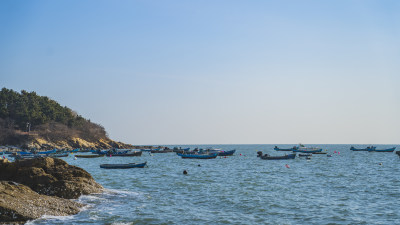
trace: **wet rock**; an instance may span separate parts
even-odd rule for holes
[[[83,205],[73,201],[52,196],[41,195],[35,192],[27,186],[11,181],[0,181],[0,223],[4,223],[8,224],[13,223],[23,223],[29,220],[37,219],[44,215],[61,216],[73,215],[78,213]]]
[[[0,180],[7,181],[13,181],[27,186],[37,193],[52,196],[56,196],[62,198],[72,199],[77,198],[83,194],[99,193],[103,191],[103,187],[95,181],[89,173],[81,168],[67,164],[65,161],[57,158],[35,158],[37,159],[17,160],[16,162],[0,163]]]

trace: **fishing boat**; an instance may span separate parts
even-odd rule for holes
[[[75,157],[80,158],[94,158],[103,157],[106,155],[102,154],[93,154],[89,155],[75,155]]]
[[[296,149],[291,150],[294,152],[309,153],[314,153],[321,152],[322,150],[321,148],[307,147],[300,147]]]
[[[138,168],[144,168],[146,166],[147,162],[143,162],[145,163],[141,163],[137,164],[136,163],[120,164],[100,164],[100,168],[109,169],[121,169]]]
[[[320,151],[322,152],[314,152],[311,154],[327,154],[329,152],[325,151],[324,152]]]
[[[359,149],[356,148],[352,146],[351,145],[350,150],[355,151],[373,151],[377,148],[373,146],[369,146],[365,148]]]
[[[268,154],[262,155],[264,154],[260,151],[257,152],[257,157],[259,157],[264,160],[279,160],[294,159],[296,157],[296,153],[288,154],[289,155],[277,156],[271,156]]]
[[[395,147],[387,149],[375,149],[372,151],[377,152],[392,152],[397,148]]]
[[[232,156],[235,152],[236,150],[235,149],[233,150],[225,151],[221,150],[218,154],[218,156]]]
[[[216,156],[232,156],[235,152],[236,150],[235,149],[233,150],[226,151],[219,149],[206,149],[208,150],[203,150],[204,152],[209,153],[215,153],[219,154]]]
[[[58,158],[63,157],[68,157],[69,155],[69,153],[67,152],[63,153],[54,153],[46,155],[49,157],[54,157]]]
[[[292,150],[297,149],[297,146],[295,146],[291,148],[287,149],[283,149],[276,146],[275,145],[274,150],[279,151],[294,151]]]
[[[308,157],[312,156],[312,153],[299,153],[299,155],[297,156],[302,157]]]
[[[142,151],[135,151],[131,152],[127,151],[129,152],[115,153],[113,152],[105,154],[108,156],[126,157],[140,156],[142,155]]]
[[[168,153],[173,152],[173,150],[168,148],[164,148],[166,149],[156,149],[149,151],[152,153]]]
[[[218,155],[218,153],[204,154],[189,154],[177,153],[178,156],[181,156],[182,159],[188,158],[197,159],[212,159],[217,157]]]
[[[24,151],[18,152],[18,154],[23,155],[29,155],[42,154],[42,155],[55,153],[58,151],[55,149],[53,150],[48,151],[34,152],[26,152]]]

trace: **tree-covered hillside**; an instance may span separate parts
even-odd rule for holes
[[[83,139],[87,141],[97,141],[103,139],[109,140],[104,128],[101,125],[93,123],[79,115],[67,107],[63,106],[47,97],[38,95],[34,92],[21,91],[21,93],[5,88],[0,91],[0,145],[11,144],[18,144],[21,140],[22,135],[33,134],[46,140],[55,141],[63,140],[74,137]]]

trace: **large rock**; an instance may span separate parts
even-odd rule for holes
[[[33,191],[27,186],[10,181],[0,181],[0,223],[23,223],[29,220],[37,219],[44,215],[63,216],[77,214],[83,205],[79,203],[69,200],[51,196],[41,195]]]
[[[0,180],[13,181],[23,184],[29,187],[40,194],[60,197],[70,199],[77,198],[83,194],[99,193],[103,191],[103,187],[95,181],[89,173],[78,167],[67,164],[65,161],[55,158],[36,158],[38,159],[18,160],[12,163],[0,163]]]

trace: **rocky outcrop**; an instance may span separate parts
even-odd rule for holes
[[[80,195],[85,194],[98,193],[102,191],[103,187],[95,181],[89,173],[78,167],[67,164],[65,161],[57,158],[36,158],[38,159],[22,160],[18,160],[12,163],[0,163],[0,180],[7,181],[12,181],[23,184],[29,187],[34,191],[40,194],[70,199],[78,198]]]
[[[36,149],[74,149],[78,148],[87,149],[89,148],[94,149],[103,149],[118,148],[125,149],[129,148],[132,149],[136,147],[132,145],[114,141],[110,139],[99,139],[95,141],[91,141],[83,139],[78,137],[74,137],[56,141],[57,140],[50,140],[32,135],[25,139],[24,143],[19,144],[24,148],[29,149],[35,148]]]
[[[63,216],[77,214],[83,205],[79,203],[69,200],[51,196],[41,195],[35,192],[28,187],[27,186],[10,181],[0,181],[0,223],[4,223],[8,224],[13,223],[23,223],[29,220],[37,219],[44,215]]]

